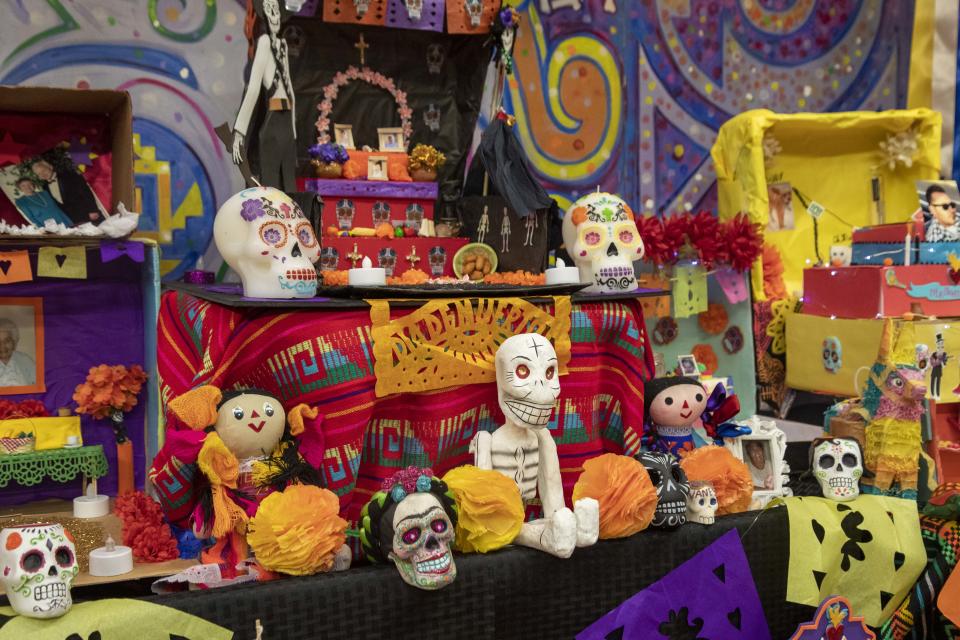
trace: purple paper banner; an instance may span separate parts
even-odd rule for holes
[[[101,243],[101,258],[102,262],[107,263],[117,259],[122,256],[126,256],[133,261],[137,263],[143,263],[144,259],[144,244],[134,241],[105,241]]]
[[[439,32],[443,32],[445,13],[445,4],[443,0],[414,0],[411,4],[421,4],[419,20],[411,18],[408,9],[407,0],[388,0],[388,7],[386,21],[386,26],[398,28],[424,30]]]
[[[306,179],[306,189],[317,193],[322,196],[351,197],[382,197],[435,200],[438,194],[438,186],[436,182],[382,182],[362,180],[344,180]]]
[[[771,636],[737,529],[732,529],[658,581],[628,599],[577,635],[577,640],[604,640],[613,636],[625,640],[649,640],[653,638],[709,638],[713,640],[769,640]]]

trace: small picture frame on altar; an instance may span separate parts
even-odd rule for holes
[[[338,144],[349,150],[355,150],[355,145],[352,130],[352,125],[346,124],[334,124],[334,135],[336,144]]]
[[[384,152],[405,152],[406,146],[402,128],[378,128],[379,146],[379,151]]]
[[[38,393],[46,391],[44,380],[44,341],[43,300],[39,297],[12,297],[0,299],[0,395]]]
[[[385,156],[378,156],[372,155],[368,157],[368,180],[375,181],[388,181],[388,158]]]
[[[736,423],[751,428],[751,434],[732,438],[724,438],[724,446],[737,458],[745,464],[750,473],[753,485],[753,502],[750,509],[762,508],[772,499],[786,495],[792,495],[792,491],[784,485],[784,476],[789,473],[789,467],[785,465],[784,459],[786,451],[786,435],[777,425],[775,421],[758,416],[754,416],[747,420]]]
[[[678,362],[681,376],[700,378],[700,373],[698,364],[694,355],[690,354],[686,355],[678,355]]]

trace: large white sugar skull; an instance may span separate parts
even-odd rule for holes
[[[60,616],[67,612],[72,605],[70,590],[72,583],[79,571],[74,543],[71,535],[59,524],[37,524],[7,528],[0,531],[0,564],[3,568],[2,582],[11,605],[16,612],[24,616],[36,618],[51,618]]]
[[[332,247],[325,247],[321,249],[320,259],[321,271],[336,271],[338,268],[339,258],[339,254],[336,248]]]
[[[622,199],[612,194],[598,192],[588,194],[575,202],[565,214],[562,227],[565,246],[579,269],[581,282],[589,283],[586,292],[603,293],[615,293],[635,290],[637,286],[633,263],[643,257],[644,247],[631,209]]]
[[[390,223],[391,219],[391,210],[389,204],[385,202],[379,201],[373,205],[372,210],[373,226],[375,227],[384,223]]]
[[[356,210],[354,202],[348,199],[342,199],[338,201],[336,209],[336,215],[338,222],[338,226],[341,231],[348,231],[352,228]]]
[[[842,347],[838,338],[833,336],[829,336],[824,338],[822,345],[822,360],[824,369],[828,372],[833,373],[837,373],[842,366]]]
[[[423,0],[405,0],[405,5],[409,19],[413,21],[420,21],[422,14]]]
[[[540,429],[547,426],[560,392],[559,365],[556,353],[550,341],[538,334],[528,333],[513,336],[504,341],[498,349],[495,358],[496,376],[498,387],[498,403],[508,422],[524,428]]]
[[[394,533],[391,557],[395,563],[403,580],[412,586],[424,589],[438,589],[453,581],[456,576],[456,569],[451,549],[455,534],[454,526],[437,497],[428,492],[417,492],[409,495],[398,504],[393,516],[393,527]]]
[[[445,248],[436,246],[429,249],[428,259],[429,261],[431,273],[434,276],[439,276],[443,275],[446,263],[446,252]]]
[[[714,524],[718,503],[715,490],[712,483],[708,481],[692,481],[689,485],[690,492],[687,498],[686,521],[707,525]]]
[[[651,525],[656,528],[671,529],[678,527],[684,524],[686,520],[687,498],[690,490],[686,475],[675,457],[669,453],[653,452],[643,452],[637,457],[647,470],[651,481],[656,488],[658,497],[658,502]]]
[[[429,74],[440,74],[445,60],[445,52],[441,44],[432,44],[428,46],[426,60]]]
[[[404,226],[413,229],[417,232],[419,232],[424,216],[424,210],[422,206],[416,203],[412,203],[405,209],[405,219]]]
[[[852,247],[849,245],[832,245],[830,249],[830,265],[833,267],[843,267],[850,266],[852,261]]]
[[[388,247],[379,250],[377,258],[379,267],[384,269],[386,276],[392,276],[396,267],[397,253],[395,249]]]
[[[257,187],[243,190],[227,200],[217,213],[214,225],[214,235],[217,248],[227,264],[240,275],[245,296],[259,298],[308,298],[316,295],[317,277],[313,264],[319,260],[320,246],[310,222],[304,215],[299,206],[283,192],[269,187]]]
[[[840,437],[820,440],[813,442],[811,456],[811,469],[819,484],[824,497],[844,502],[856,499],[860,495],[859,481],[863,474],[863,459],[859,444],[855,439]]]

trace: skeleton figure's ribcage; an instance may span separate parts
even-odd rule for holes
[[[493,469],[513,479],[519,487],[523,500],[528,501],[536,497],[539,454],[538,448],[529,448],[518,447],[514,450],[508,449],[499,450],[495,448],[491,450]]]

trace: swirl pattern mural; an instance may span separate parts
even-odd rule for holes
[[[247,44],[241,36],[246,4],[239,0],[150,0],[135,3],[114,1],[72,2],[57,0],[11,0],[9,14],[0,24],[0,83],[129,90],[134,106],[136,201],[127,205],[142,212],[141,231],[162,245],[161,269],[166,277],[177,277],[211,249],[212,219],[218,205],[243,185],[213,128],[232,117],[239,102]]]
[[[905,106],[913,14],[913,3],[876,0],[526,0],[518,5],[523,18],[515,52],[516,70],[508,85],[507,105],[517,116],[520,137],[534,169],[562,203],[598,186],[623,194],[637,209],[660,213],[715,206],[714,176],[709,151],[720,126],[736,112],[763,107],[780,112],[870,110]]]

